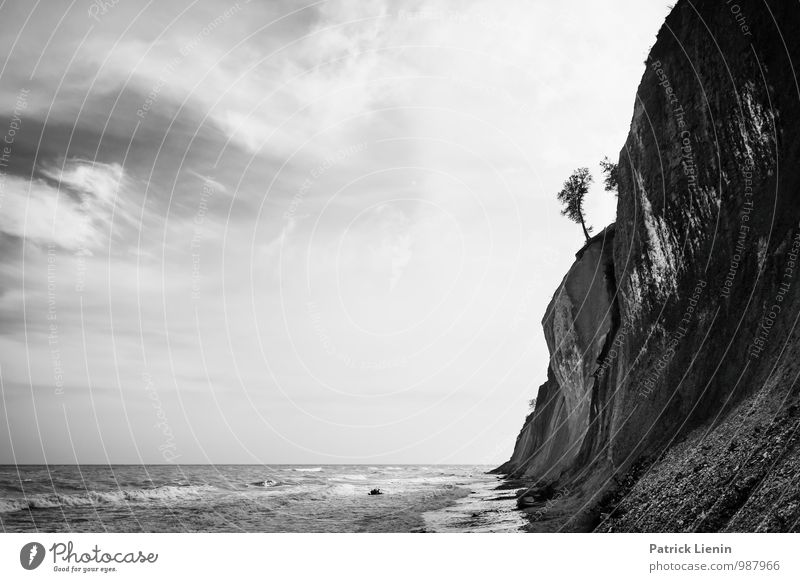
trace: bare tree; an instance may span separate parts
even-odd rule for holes
[[[583,205],[584,198],[593,179],[588,169],[584,167],[576,169],[564,184],[563,188],[557,195],[558,200],[564,204],[564,207],[560,213],[582,226],[585,237],[588,242],[592,228],[586,226],[584,218]]]

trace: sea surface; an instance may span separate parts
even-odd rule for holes
[[[485,473],[491,467],[456,465],[271,465],[116,465],[61,465],[0,466],[0,529],[5,532],[436,532],[521,532],[526,525],[507,492],[495,491],[499,478]],[[381,489],[382,495],[368,495],[372,489]]]

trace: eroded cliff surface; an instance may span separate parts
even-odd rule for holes
[[[547,380],[538,390],[535,410],[529,415],[519,436],[511,459],[500,470],[519,476],[534,476],[544,479],[554,479],[574,463],[596,422],[597,409],[593,397],[597,392],[599,361],[616,321],[615,288],[613,277],[613,251],[614,229],[613,225],[591,239],[576,256],[576,260],[564,278],[549,304],[542,322],[548,347],[551,355]]]
[[[795,362],[800,360],[800,346],[795,337],[800,311],[800,180],[797,166],[800,143],[800,90],[794,68],[800,61],[800,8],[795,3],[680,1],[670,13],[650,53],[636,98],[630,131],[619,159],[619,198],[614,235],[593,240],[575,262],[553,298],[543,324],[551,358],[548,380],[539,391],[537,409],[527,420],[511,460],[501,470],[566,493],[542,515],[543,494],[532,492],[522,504],[534,507],[541,518],[555,520],[562,529],[697,530],[748,529],[756,514],[767,529],[797,529],[800,518],[795,485],[793,509],[777,518],[778,490],[797,466]],[[681,515],[682,502],[658,502],[689,491],[687,515]],[[697,522],[687,516],[695,511],[706,516]],[[588,276],[590,263],[601,276]],[[635,515],[649,506],[649,517]]]

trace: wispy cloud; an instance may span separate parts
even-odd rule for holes
[[[128,185],[128,181],[120,165],[95,163],[79,160],[68,160],[61,167],[49,166],[41,169],[39,173],[43,178],[27,179],[17,176],[7,177],[0,221],[0,232],[27,240],[40,245],[53,244],[71,250],[89,252],[106,244],[113,209],[118,206],[115,219],[129,221],[125,203],[117,205],[117,198]]]
[[[72,4],[6,2],[0,9],[0,53],[8,56],[0,89],[0,140],[21,87],[30,91],[0,198],[0,265],[5,293],[0,298],[0,366],[5,382],[40,390],[53,381],[50,308],[57,317],[62,365],[74,392],[66,391],[77,452],[96,450],[97,436],[84,429],[86,386],[113,387],[117,400],[98,399],[95,414],[112,427],[101,435],[110,453],[130,448],[112,417],[130,421],[146,449],[153,419],[142,414],[142,369],[151,374],[163,401],[183,405],[181,393],[197,399],[168,413],[186,421],[185,457],[203,461],[205,450],[224,463],[243,458],[223,444],[249,438],[265,462],[373,459],[434,462],[447,456],[452,442],[469,443],[475,423],[499,419],[495,440],[513,441],[531,382],[548,356],[543,342],[533,345],[537,305],[545,306],[581,234],[560,218],[553,192],[570,169],[613,154],[624,139],[642,59],[664,8],[622,0],[627,18],[610,28],[596,25],[609,10],[606,4],[511,1],[500,10],[488,0],[427,5],[420,1],[323,2],[207,0],[153,4],[118,2],[93,20],[87,2]],[[599,190],[586,205],[597,225],[613,216],[615,199]],[[47,446],[36,442],[25,449],[34,461]],[[522,311],[530,315],[524,325],[509,326]],[[14,425],[0,434],[22,442]],[[45,441],[65,441],[55,428]]]

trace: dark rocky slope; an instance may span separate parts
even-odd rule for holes
[[[679,1],[668,17],[649,56],[636,98],[630,131],[619,160],[620,183],[616,225],[597,236],[582,250],[550,303],[543,324],[551,358],[547,381],[539,390],[536,410],[527,419],[510,460],[497,470],[528,483],[519,501],[535,519],[532,529],[636,531],[800,530],[800,453],[798,380],[800,297],[800,89],[794,68],[800,68],[800,5],[784,2]]]

